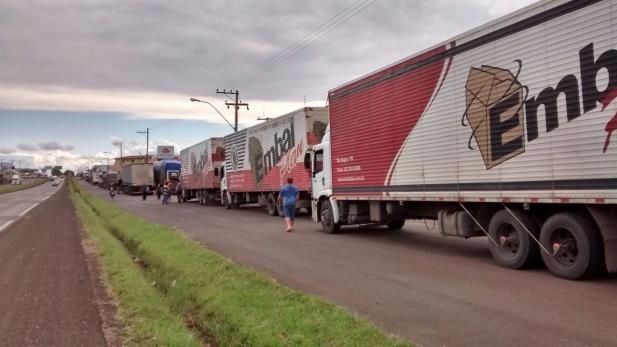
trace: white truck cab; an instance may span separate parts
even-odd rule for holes
[[[320,144],[310,147],[306,153],[304,162],[305,168],[311,175],[311,202],[312,220],[322,222],[323,230],[329,233],[336,233],[340,227],[340,215],[337,203],[332,196],[332,171],[331,160],[330,137],[330,131],[328,126]]]

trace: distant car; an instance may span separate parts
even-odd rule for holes
[[[60,182],[59,180],[55,180],[52,182],[52,186],[57,186],[61,183]]]
[[[10,184],[20,185],[22,182],[20,176],[15,174],[15,175],[12,176],[10,180]]]

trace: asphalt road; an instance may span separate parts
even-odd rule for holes
[[[81,237],[77,220],[66,187],[61,188],[53,187],[49,183],[41,186],[18,192],[0,195],[0,210],[4,227],[0,235],[0,346],[107,346],[98,303],[102,302],[104,292],[90,271],[81,244]]]
[[[285,234],[283,220],[265,215],[261,209],[255,207],[229,211],[217,206],[200,206],[196,204],[162,205],[151,195],[145,203],[140,197],[120,195],[114,201],[123,208],[153,221],[180,229],[193,239],[230,258],[264,273],[293,288],[331,300],[375,322],[387,332],[404,337],[424,346],[555,346],[617,346],[617,278],[613,277],[583,282],[574,282],[555,278],[545,269],[518,271],[501,268],[493,261],[484,238],[467,240],[443,237],[436,232],[429,232],[433,223],[416,222],[407,224],[402,232],[390,232],[380,228],[365,229],[347,228],[339,235],[329,235],[321,232],[320,227],[307,216],[298,219],[296,232]],[[110,199],[103,189],[89,187],[99,196]]]
[[[31,209],[46,199],[58,190],[60,186],[54,187],[48,182],[38,186],[24,190],[11,193],[0,194],[0,232],[1,232]]]

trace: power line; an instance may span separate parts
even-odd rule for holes
[[[288,59],[293,55],[299,52],[314,43],[326,34],[337,28],[344,23],[355,16],[374,3],[377,0],[357,0],[346,8],[340,11],[335,15],[319,26],[305,37],[297,42],[291,45],[281,52],[266,60],[266,61],[228,83],[229,84],[235,84],[239,87],[254,80],[282,63]]]

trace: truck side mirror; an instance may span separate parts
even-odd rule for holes
[[[311,170],[311,157],[310,152],[306,152],[304,158],[304,167],[307,172],[310,172]]]

